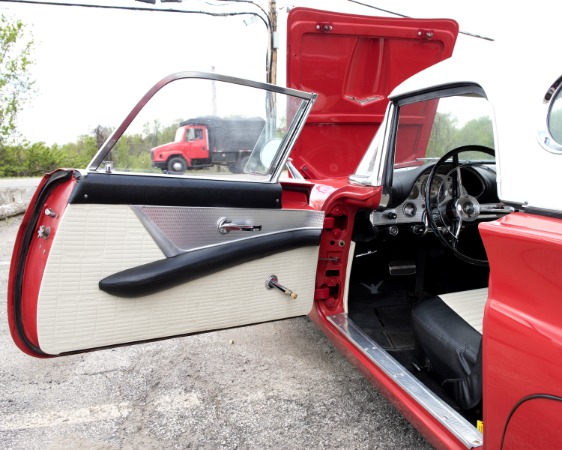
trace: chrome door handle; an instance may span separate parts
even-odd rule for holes
[[[218,230],[222,234],[226,234],[232,231],[247,231],[252,232],[257,231],[261,231],[262,227],[261,225],[242,224],[238,224],[232,223],[232,221],[225,217],[223,217],[218,220],[217,224]]]

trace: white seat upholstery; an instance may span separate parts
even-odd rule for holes
[[[478,289],[445,294],[439,296],[439,298],[477,331],[482,335],[482,325],[484,313],[484,310],[488,295],[488,288],[481,288],[483,289]]]

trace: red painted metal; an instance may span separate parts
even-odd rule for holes
[[[74,177],[55,188],[51,194],[42,205],[37,204],[39,197],[47,182],[56,172],[43,176],[24,216],[17,235],[12,256],[8,284],[8,321],[12,337],[16,345],[24,352],[32,356],[45,357],[46,355],[38,354],[24,342],[16,328],[17,321],[21,319],[24,334],[32,345],[39,347],[37,332],[37,303],[43,275],[51,247],[71,192],[76,182]],[[36,211],[39,211],[39,219],[33,231],[34,234],[29,245],[24,267],[23,282],[21,289],[21,316],[16,318],[15,297],[15,290],[18,261],[26,243],[23,238],[28,227],[32,226],[31,222]],[[37,234],[40,226],[49,227],[50,231],[48,239],[40,238]],[[48,207],[57,213],[58,217],[47,216],[44,212]]]
[[[324,229],[321,236],[315,292],[315,306],[310,316],[335,344],[437,448],[464,448],[439,422],[336,330],[327,320],[326,316],[343,312],[344,289],[355,215],[360,208],[377,209],[381,198],[382,188],[349,185],[347,176],[354,171],[383,118],[390,91],[407,77],[451,55],[459,26],[452,20],[391,19],[339,14],[296,7],[290,14],[288,30],[288,53],[287,82],[290,87],[318,93],[319,98],[291,156],[294,165],[306,176],[322,183],[283,182],[283,208],[312,209],[325,211]],[[36,304],[50,244],[33,238],[25,270],[24,295],[24,331],[33,344],[37,346],[36,319]],[[75,181],[58,186],[46,203],[62,213]],[[498,411],[487,409],[485,419],[495,432],[494,424],[506,419],[514,402],[503,399],[503,407]],[[485,358],[498,358],[508,343],[521,343],[493,335],[494,345],[486,343]],[[485,393],[506,374],[496,367],[497,374],[485,372]],[[503,314],[485,321],[485,327],[496,319],[513,334],[518,331]],[[21,252],[23,232],[31,217],[28,210],[17,238],[15,256]],[[34,354],[22,341],[11,324],[12,336],[19,347],[28,354]],[[9,297],[13,296],[15,261],[14,255],[10,276]],[[9,303],[10,324],[14,323],[14,303]],[[492,246],[501,239],[495,236],[490,238]],[[56,224],[52,224],[52,238],[56,233]],[[499,293],[510,294],[505,286]]]
[[[514,213],[497,221],[481,224],[480,228],[490,263],[491,272],[490,276],[489,297],[483,324],[484,406],[485,442],[487,448],[500,448],[502,440],[511,448],[562,448],[562,409],[558,400],[541,401],[537,399],[517,405],[526,398],[541,395],[562,399],[562,385],[560,381],[562,360],[562,219],[522,213]],[[539,442],[548,443],[546,447],[541,446]],[[508,422],[511,413],[513,422]],[[545,407],[539,411],[540,404]],[[546,432],[549,436],[540,436]]]
[[[334,312],[327,310],[322,302],[317,301],[316,306],[308,317],[325,333],[328,338],[336,347],[390,402],[436,449],[449,449],[466,450],[465,446],[447,430],[416,401],[399,387],[394,380],[387,375],[346,339],[341,334],[326,318],[326,312],[329,316]]]
[[[295,8],[289,13],[287,39],[288,46],[287,85],[293,88],[318,93],[318,98],[296,145],[291,154],[295,166],[310,179],[319,179],[346,176],[353,173],[382,121],[388,102],[387,98],[393,88],[408,77],[437,62],[451,56],[458,31],[457,22],[444,19],[399,19],[349,15],[303,8]]]
[[[309,206],[310,193],[313,186],[311,183],[304,183],[297,180],[285,181],[281,182],[282,188],[282,207],[285,209],[314,209]]]

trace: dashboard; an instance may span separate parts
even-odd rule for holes
[[[427,165],[413,168],[395,169],[393,176],[393,186],[391,192],[389,206],[383,211],[375,211],[371,213],[370,220],[373,225],[379,227],[389,227],[389,234],[396,235],[399,231],[398,225],[409,225],[412,233],[417,234],[424,234],[427,225],[425,196],[427,187],[427,180],[433,165]],[[495,166],[491,164],[469,164],[461,167],[462,184],[465,193],[474,197],[480,202],[491,202],[498,201],[497,197],[496,176]],[[437,173],[430,188],[430,196],[432,203],[436,204],[451,198],[452,178],[449,165],[443,165],[443,173]]]

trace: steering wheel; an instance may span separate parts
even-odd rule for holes
[[[468,263],[479,266],[488,266],[488,259],[478,259],[467,255],[459,250],[459,242],[463,224],[475,222],[484,214],[497,216],[509,213],[511,209],[505,209],[501,203],[485,204],[480,204],[476,198],[468,194],[462,183],[461,167],[475,164],[459,162],[459,154],[465,152],[479,152],[495,156],[494,150],[485,146],[475,145],[468,145],[459,147],[448,152],[435,163],[426,182],[425,198],[427,221],[434,233],[443,245],[451,250],[455,256]],[[446,172],[444,180],[438,181],[437,174],[443,172],[442,166],[452,158],[451,168]],[[432,198],[432,189],[434,194],[437,183],[439,187],[436,198]],[[446,180],[451,180],[450,184]]]

